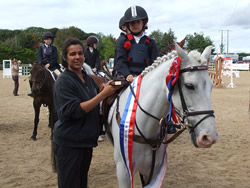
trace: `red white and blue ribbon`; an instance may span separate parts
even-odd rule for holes
[[[137,106],[138,105],[131,91],[130,91],[121,120],[120,125],[120,147],[122,155],[130,177],[132,188],[133,186],[133,176],[132,161],[133,141],[134,129],[135,121]],[[142,77],[140,74],[132,83],[132,87],[136,96],[137,101],[139,98],[140,89]]]
[[[172,95],[174,88],[175,85],[179,77],[180,65],[181,60],[180,59],[179,57],[176,57],[172,63],[171,67],[169,69],[169,73],[166,78],[166,84],[168,88],[169,91],[168,98],[170,104],[170,108],[169,112],[168,121],[171,121],[171,117],[176,124],[178,121],[176,117],[176,116],[173,103],[172,100]]]

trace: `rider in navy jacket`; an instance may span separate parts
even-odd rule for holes
[[[145,35],[145,29],[147,28],[148,16],[146,12],[142,7],[138,6],[133,6],[126,10],[124,16],[124,20],[128,29],[130,33],[127,36],[127,38],[123,38],[116,47],[116,56],[115,58],[117,62],[115,63],[117,64],[115,70],[117,74],[125,77],[127,81],[131,82],[133,81],[133,77],[138,75],[148,66],[152,64],[154,60],[158,57],[158,49],[154,40],[149,37]]]
[[[60,70],[61,67],[60,66],[58,63],[58,57],[57,48],[54,46],[52,44],[54,36],[53,35],[51,32],[45,32],[43,35],[43,39],[44,43],[40,45],[39,50],[38,48],[38,52],[37,61],[39,62],[43,61],[45,59],[47,60],[45,64],[46,68],[47,68],[52,71],[53,71],[56,69]]]

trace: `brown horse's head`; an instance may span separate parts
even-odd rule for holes
[[[44,63],[45,60],[41,62],[34,62],[30,71],[30,76],[31,74],[30,80],[32,84],[32,92],[34,95],[38,94],[41,90],[45,90],[48,89],[49,80],[48,79],[48,75],[49,73],[47,69],[45,68]]]
[[[169,41],[167,45],[166,52],[167,53],[171,52],[171,51],[175,50],[175,45],[174,41]],[[186,37],[181,41],[176,43],[183,49],[184,48],[184,44],[185,44]]]

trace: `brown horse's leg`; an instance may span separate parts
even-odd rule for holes
[[[48,125],[51,129],[51,140],[53,135],[54,124],[56,120],[55,114],[55,110],[53,104],[49,105],[48,104],[49,112],[49,125]]]
[[[35,101],[35,99],[34,97],[33,105],[35,113],[34,124],[33,134],[30,139],[31,140],[35,141],[36,139],[37,133],[37,129],[39,121],[39,117],[41,104],[39,103],[38,105]]]

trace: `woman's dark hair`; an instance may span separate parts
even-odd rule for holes
[[[69,38],[65,40],[64,43],[63,47],[61,51],[61,63],[63,67],[67,69],[68,68],[68,64],[66,59],[68,51],[69,46],[74,45],[80,45],[82,48],[84,52],[84,48],[82,43],[79,39],[75,38]]]

